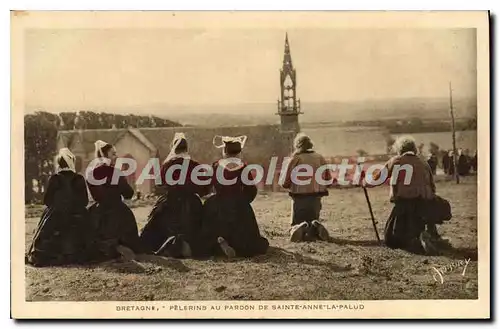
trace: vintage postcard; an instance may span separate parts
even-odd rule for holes
[[[489,12],[256,12],[78,11],[61,12],[13,11],[11,15],[12,93],[12,255],[12,318],[288,318],[321,319],[409,318],[490,318],[490,137]]]

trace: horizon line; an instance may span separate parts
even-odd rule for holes
[[[154,103],[146,103],[131,105],[109,105],[105,106],[101,105],[92,105],[84,107],[86,108],[95,108],[95,110],[104,109],[129,108],[161,106],[168,107],[194,107],[198,106],[203,107],[215,107],[222,106],[227,107],[231,106],[252,105],[276,105],[276,102],[250,102],[228,103],[169,103],[158,102]],[[381,98],[366,98],[354,100],[336,100],[314,101],[305,101],[301,99],[301,103],[306,104],[342,103],[351,104],[367,102],[393,101],[400,100],[448,100],[448,96],[438,97],[433,97],[416,96],[412,97],[403,97]],[[28,104],[24,106],[26,113],[26,109],[42,108],[81,108],[81,105],[56,106],[40,105],[34,105]],[[460,100],[469,99],[477,99],[477,95],[471,95],[469,96],[458,96],[454,97],[455,100],[460,99]]]

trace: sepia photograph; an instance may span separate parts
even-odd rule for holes
[[[12,317],[22,318],[490,318],[490,251],[489,12],[61,12],[11,11],[12,77]]]

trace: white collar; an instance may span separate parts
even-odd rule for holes
[[[59,168],[57,171],[57,173],[62,172],[74,172],[72,169],[68,168]]]
[[[244,167],[244,163],[241,159],[236,157],[231,157],[233,158],[223,158],[218,161],[218,164],[228,171],[236,171]]]

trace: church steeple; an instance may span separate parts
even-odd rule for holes
[[[288,39],[288,35],[286,32],[285,42],[285,46],[283,62],[283,68],[285,68],[285,66],[289,66],[292,70],[293,69],[292,60],[290,52],[290,48]]]
[[[278,100],[278,114],[281,118],[281,129],[284,131],[300,132],[300,128],[298,120],[298,115],[302,113],[300,107],[300,99],[297,99],[296,89],[297,83],[297,78],[296,71],[293,66],[288,36],[286,32],[285,40],[285,44],[282,68],[280,70],[280,89],[281,91],[280,100]]]

